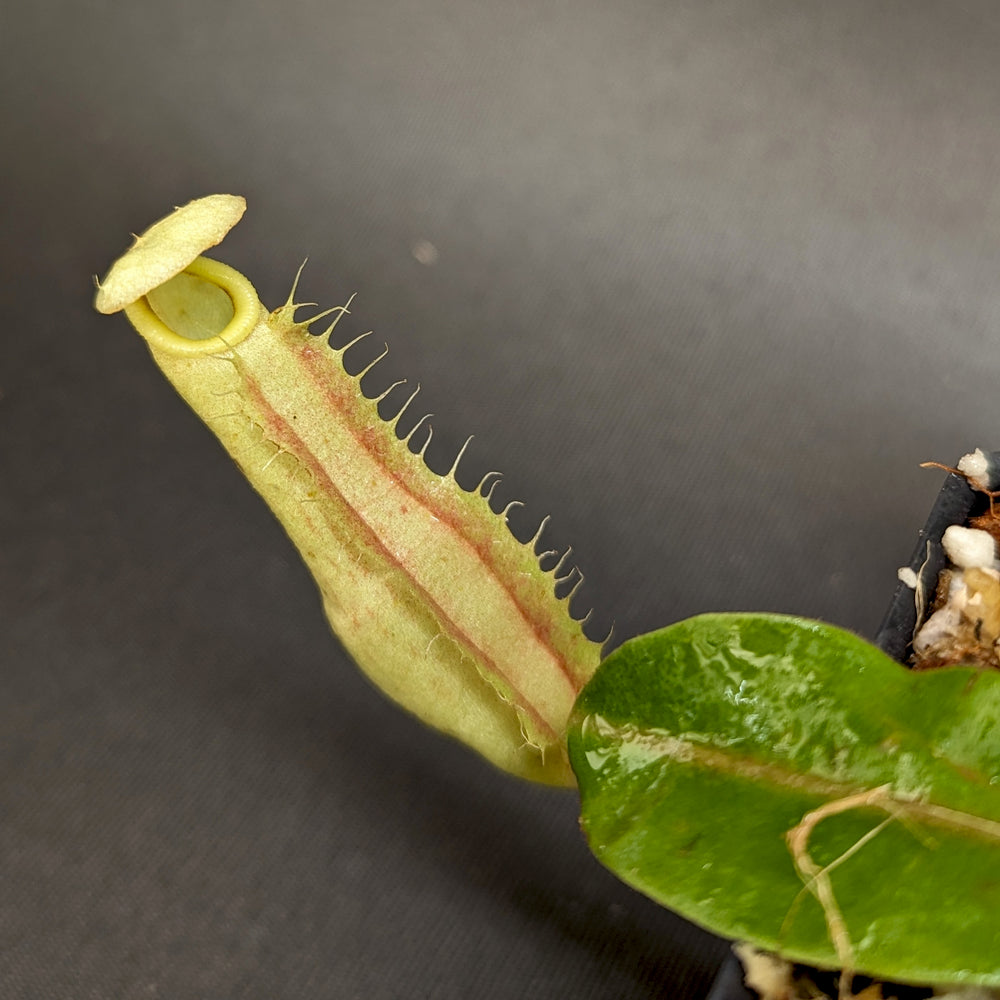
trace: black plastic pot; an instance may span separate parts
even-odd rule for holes
[[[971,516],[983,512],[989,504],[986,495],[974,492],[963,478],[952,473],[948,475],[936,499],[914,549],[909,566],[921,581],[927,593],[933,594],[937,578],[947,561],[941,542],[945,530],[952,524],[964,524]],[[873,641],[886,653],[903,664],[908,660],[917,617],[914,590],[901,581],[896,587],[887,613]],[[744,986],[742,965],[734,954],[730,954],[720,969],[706,1000],[757,1000],[757,994]],[[995,490],[1000,484],[1000,451],[989,454],[990,487]],[[899,998],[929,997],[933,991],[928,988],[900,987]],[[836,993],[836,973],[817,973],[818,985],[828,985]]]

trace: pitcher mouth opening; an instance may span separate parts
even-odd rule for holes
[[[225,353],[247,337],[259,321],[262,309],[255,290],[244,276],[229,266],[205,257],[197,257],[185,269],[125,307],[125,314],[136,329],[153,347],[173,354],[191,357]]]

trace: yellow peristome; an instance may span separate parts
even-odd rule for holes
[[[225,264],[200,256],[158,289],[151,289],[148,294],[125,307],[125,314],[136,329],[152,346],[171,354],[187,356],[203,356],[222,353],[236,346],[248,336],[262,317],[263,308],[252,285],[242,274]],[[155,306],[155,293],[170,286],[186,276],[199,280],[186,283],[176,297],[182,301],[168,316],[177,325],[186,324],[198,330],[198,335],[192,335],[191,329],[181,333],[162,319]],[[210,304],[205,301],[213,291],[223,293],[230,307],[223,323],[219,318],[219,308],[214,296]],[[202,335],[206,325],[218,327],[210,337]],[[199,321],[208,313],[212,318],[206,321]],[[201,295],[196,291],[201,286]]]
[[[125,254],[116,261],[98,287],[94,307],[100,312],[107,314],[119,311],[181,272],[206,250],[218,244],[240,219],[245,212],[246,204],[244,197],[227,194],[215,194],[191,201],[149,227]]]

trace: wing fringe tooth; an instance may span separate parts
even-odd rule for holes
[[[407,383],[407,379],[403,378],[394,382],[380,394],[372,399],[373,402],[378,403],[382,402],[393,390],[399,386]]]
[[[606,637],[598,642],[599,647],[603,650],[611,641],[615,632],[616,624],[613,620]]]
[[[341,306],[336,307],[331,311],[336,311],[337,315],[327,328],[319,335],[321,339],[326,341],[328,345],[332,334],[340,320],[346,314],[350,314],[350,306],[358,293],[354,292],[350,296],[346,304]],[[340,356],[345,348],[334,352]]]
[[[461,447],[453,463],[451,468],[444,478],[450,478],[454,480],[461,459],[466,451],[474,436],[470,435],[465,441]]]
[[[578,592],[581,586],[584,584],[585,580],[584,574],[580,571],[578,567],[573,567],[576,573],[578,578],[577,580],[568,592],[563,599],[568,604]]]
[[[302,321],[302,325],[308,327],[319,320],[329,315],[342,309],[342,307],[336,306],[324,310],[306,320]],[[300,303],[295,308],[318,305],[315,303]],[[323,336],[327,336],[326,332],[324,332]],[[332,326],[328,329],[332,330]]]
[[[387,356],[389,352],[388,345],[385,343],[383,352],[374,359],[354,377],[358,382],[362,379],[381,361]],[[369,335],[374,331],[368,331]]]
[[[301,308],[318,306],[317,302],[295,302],[295,296],[302,272],[308,261],[306,256],[296,273],[290,293],[282,309],[290,312],[291,316]],[[322,318],[335,312],[339,313],[338,317],[321,336],[327,339],[339,320],[340,316],[349,311],[348,307],[357,293],[353,293],[345,306],[336,306],[325,310],[317,314],[308,320],[302,321],[301,325],[308,326]]]
[[[294,278],[291,290],[285,304],[284,308],[293,310],[299,307],[295,305],[294,300],[300,278],[303,271],[308,261],[308,257],[305,257],[298,269]],[[316,303],[309,303],[313,305]]]
[[[275,444],[275,451],[263,465],[260,470],[262,472],[266,471],[274,463],[283,456],[288,456],[292,458],[294,463],[296,461],[294,455],[279,445]]]
[[[263,472],[267,470],[274,462],[278,457],[283,452],[279,449],[265,462],[260,471]]]
[[[542,519],[537,530],[530,542],[532,550],[537,552],[537,547],[540,541],[542,535],[550,520],[551,515],[546,514]]]
[[[558,574],[562,571],[563,565],[573,552],[572,547],[568,547],[553,567],[547,572],[551,573],[558,583]]]
[[[490,486],[485,496],[488,503],[492,501],[493,492],[502,481],[503,477],[501,473],[496,473],[497,477]]]
[[[390,427],[395,435],[397,432],[398,424],[404,413],[410,404],[420,391],[421,387],[419,382],[413,391],[410,395],[404,402],[396,414],[389,423]],[[409,436],[407,434],[407,441]]]
[[[356,337],[340,348],[335,350],[334,352],[338,357],[342,357],[350,348],[356,345],[365,339],[374,332],[370,330]]]
[[[509,512],[516,507],[523,507],[526,505],[522,502],[517,500],[513,500],[506,505],[500,513],[500,516],[504,521],[509,523]]]
[[[475,492],[481,495],[483,488],[491,476],[494,476],[502,478],[502,474],[496,470],[491,470],[484,475],[476,488]]]
[[[433,436],[433,429],[432,425],[428,423],[427,426],[427,437],[418,453],[420,458],[426,462],[426,452]]]
[[[415,433],[425,421],[429,420],[434,415],[431,413],[427,413],[418,420],[411,429],[409,433],[402,439],[405,444],[409,445],[409,444]]]

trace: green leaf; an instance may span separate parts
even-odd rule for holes
[[[570,757],[581,790],[584,831],[596,856],[622,879],[690,919],[726,937],[747,940],[797,961],[916,983],[958,982],[1000,985],[1000,700],[1000,675],[964,668],[912,673],[860,638],[825,624],[775,615],[719,614],[694,618],[628,642],[607,658],[577,700],[569,736]]]

